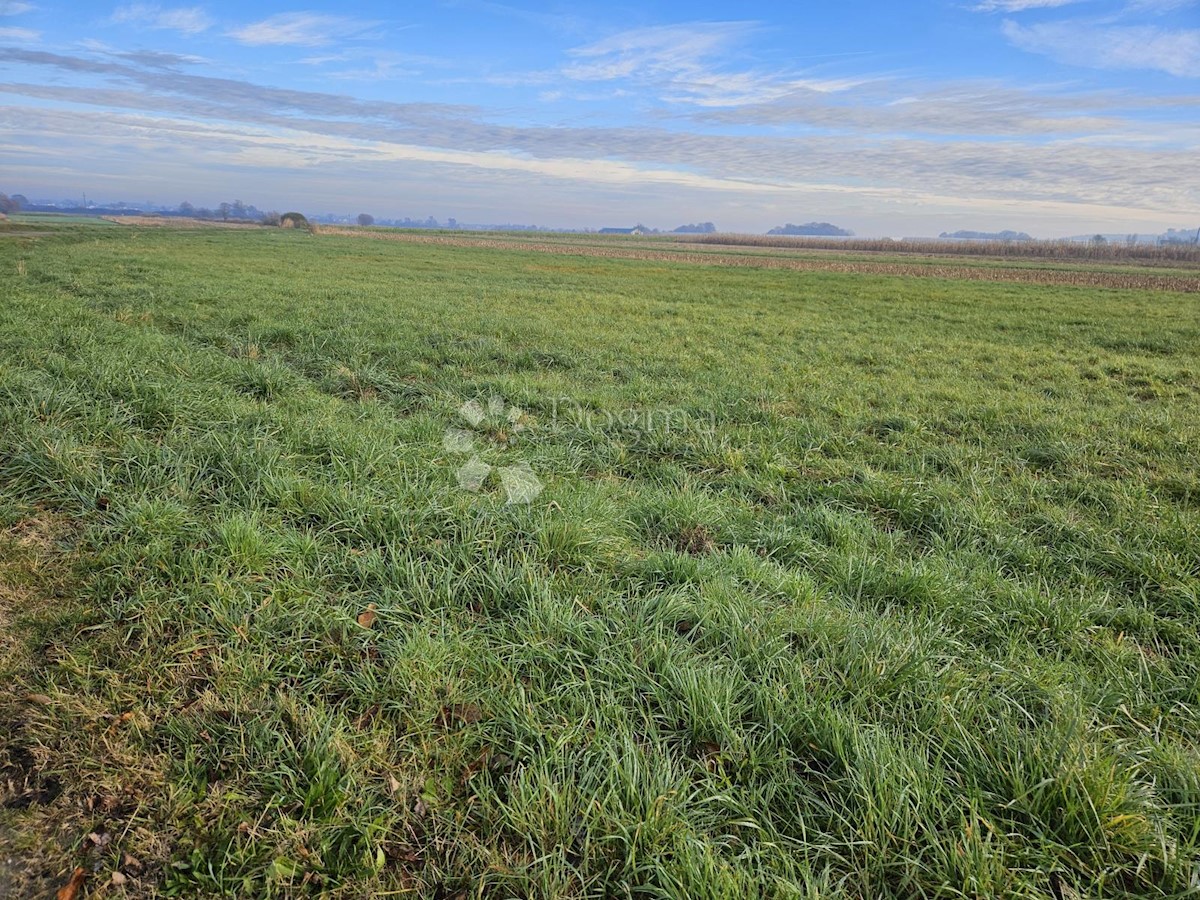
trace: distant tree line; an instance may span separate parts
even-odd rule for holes
[[[711,222],[703,222],[705,223],[690,224],[682,225],[676,228],[673,233],[686,234],[709,234],[717,232],[715,225]]]
[[[826,222],[812,222],[802,225],[796,225],[789,223],[772,229],[767,232],[768,235],[791,236],[813,236],[836,237],[848,237],[853,236],[854,232],[839,227]]]
[[[1200,262],[1200,242],[1121,243],[1104,239],[1104,243],[1095,241],[1095,237],[1081,240],[977,241],[907,238],[902,240],[889,238],[876,239],[812,237],[799,241],[793,236],[773,236],[730,234],[716,234],[682,237],[678,240],[710,245],[805,248],[847,251],[877,251],[964,256],[980,256],[1063,259],[1149,260],[1179,262]]]
[[[27,198],[20,194],[15,194],[10,197],[6,194],[0,193],[0,213],[8,214],[18,212],[29,205]]]
[[[1164,244],[1200,245],[1200,227],[1194,232],[1187,230],[1182,230],[1170,229],[1164,234],[1160,236],[1159,240]]]
[[[371,214],[361,213],[354,217],[331,214],[319,214],[311,217],[313,221],[329,224],[356,224],[366,227],[372,225],[413,229],[455,229],[460,227],[457,221],[453,218],[448,219],[444,224],[432,216],[422,219],[404,218],[400,219],[378,218]]]
[[[279,213],[274,211],[263,212],[251,204],[245,204],[240,199],[228,202],[221,202],[216,208],[198,207],[187,201],[182,202],[175,211],[164,214],[177,215],[183,217],[209,220],[262,222],[266,224],[278,224]]]

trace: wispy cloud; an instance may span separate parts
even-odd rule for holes
[[[299,64],[324,68],[326,77],[346,81],[385,81],[416,76],[428,69],[444,69],[453,67],[455,62],[449,59],[424,55],[382,51],[374,47],[353,46],[328,52],[320,53],[300,59]]]
[[[1128,11],[1135,12],[1165,13],[1192,6],[1197,4],[1198,0],[1129,0]]]
[[[34,4],[20,0],[0,0],[0,16],[14,16],[23,14],[32,11],[36,8]]]
[[[115,51],[107,49],[100,50],[108,55],[129,61],[139,65],[154,69],[175,69],[181,66],[190,66],[206,64],[210,61],[202,57],[150,50],[142,51]]]
[[[202,7],[164,8],[156,4],[135,3],[117,8],[113,14],[110,21],[116,24],[131,24],[136,26],[161,30],[174,30],[186,35],[200,34],[212,26],[212,21]]]
[[[792,95],[778,102],[704,112],[697,117],[703,121],[742,125],[794,126],[870,135],[987,136],[1017,141],[1131,133],[1136,124],[1123,116],[1131,98],[1112,93],[1057,92],[1021,90],[1000,83],[979,80],[955,84],[928,84],[911,81],[867,84],[834,97],[812,93]],[[1138,99],[1134,106],[1141,106],[1146,100]]]
[[[409,57],[402,54],[383,54],[366,57],[348,54],[343,56],[323,59],[318,57],[301,60],[303,64],[322,66],[326,67],[325,77],[339,81],[380,82],[403,78],[417,77],[425,66],[438,63],[422,57],[415,56]],[[337,63],[349,63],[349,66],[338,66]]]
[[[41,33],[35,30],[25,28],[13,27],[0,27],[0,40],[5,40],[20,43],[37,43],[40,39]]]
[[[568,52],[574,61],[561,71],[566,78],[581,81],[625,81],[656,91],[658,100],[718,107],[768,102],[798,91],[834,92],[862,82],[864,79],[809,79],[792,73],[768,72],[740,67],[736,48],[760,27],[756,22],[731,21],[727,22],[698,22],[627,30]]]
[[[1112,25],[1067,21],[1024,26],[1010,20],[1003,25],[1004,35],[1016,46],[1027,51],[1042,54],[1066,64],[1100,69],[1134,69],[1157,70],[1181,77],[1200,78],[1200,29],[1170,29],[1147,25]]]
[[[595,23],[582,16],[565,12],[548,12],[531,10],[491,0],[443,0],[443,5],[464,10],[468,15],[480,12],[516,20],[539,29],[562,34],[581,35],[595,32]]]
[[[687,76],[704,69],[736,43],[750,34],[756,26],[753,22],[700,22],[665,26],[657,26],[624,31],[599,41],[573,49],[569,54],[578,61],[564,71],[568,77],[584,80],[609,80],[619,78],[654,78]]]
[[[269,45],[310,47],[325,46],[339,40],[369,37],[380,23],[361,20],[350,17],[304,12],[279,13],[266,19],[230,30],[227,34],[242,43],[253,46]]]
[[[1085,0],[985,0],[973,8],[978,12],[1000,12],[1013,13],[1033,9],[1055,8],[1075,4]]]

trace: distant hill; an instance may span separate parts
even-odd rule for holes
[[[944,232],[939,235],[939,239],[953,240],[998,241],[1030,241],[1034,240],[1029,234],[1022,232],[1016,232],[1009,230],[997,232],[984,232],[965,230],[961,230],[953,233]]]
[[[836,226],[826,222],[812,222],[802,225],[788,224],[774,228],[767,232],[768,235],[804,236],[815,236],[848,237],[853,236],[853,232]]]
[[[717,230],[715,226],[711,221],[702,223],[682,225],[674,229],[673,233],[684,234],[706,234],[715,233]]]

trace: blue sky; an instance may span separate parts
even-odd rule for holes
[[[531,4],[468,0],[423,4],[296,2],[121,3],[92,0],[0,0],[0,190],[27,195],[210,205],[235,198],[266,208],[581,227],[644,223],[662,228],[709,220],[725,230],[760,232],[785,222],[832,221],[864,235],[928,235],[945,230],[1014,228],[1045,237],[1090,231],[1147,232],[1200,224],[1200,0],[843,0],[839,3],[645,2],[625,5]]]

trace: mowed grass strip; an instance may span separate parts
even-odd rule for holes
[[[1200,322],[1194,298],[1179,294],[722,268],[277,233],[76,228],[25,243],[0,240],[0,621],[4,622],[0,836],[22,834],[23,867],[64,881],[79,864],[97,895],[213,897],[1180,897],[1196,889],[1200,819],[1200,599]],[[530,503],[509,504],[499,471],[527,466],[545,487]],[[472,453],[493,469],[478,491],[463,490],[456,474]],[[472,399],[487,413],[475,423],[459,411]]]

